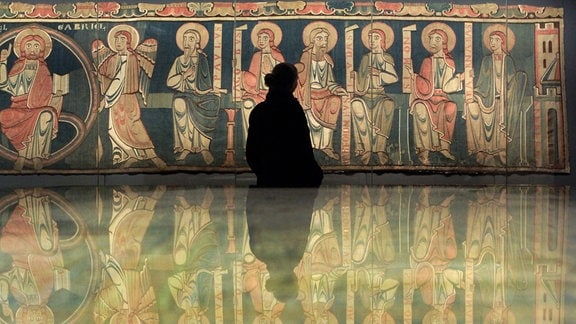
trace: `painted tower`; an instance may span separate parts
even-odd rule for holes
[[[564,169],[568,168],[567,144],[564,139],[564,133],[566,129],[566,120],[563,114],[563,101],[562,97],[563,85],[563,78],[561,71],[563,59],[560,38],[562,28],[559,23],[535,23],[535,74],[536,84],[534,88],[534,147],[535,162],[537,167]]]

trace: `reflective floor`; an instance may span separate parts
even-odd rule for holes
[[[247,186],[177,187],[161,186],[65,187],[5,190],[0,193],[0,317],[4,323],[365,323],[570,323],[575,314],[575,238],[568,223],[575,210],[568,187],[529,186],[495,186],[467,187],[326,185],[317,190],[262,190]]]

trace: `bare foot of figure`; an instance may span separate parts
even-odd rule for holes
[[[18,156],[14,164],[14,170],[19,171],[21,171],[23,169],[25,161],[25,158],[20,156]]]
[[[138,161],[136,158],[130,157],[121,164],[121,167],[124,168],[128,168],[132,166],[132,165]]]
[[[382,165],[388,164],[389,158],[387,154],[388,153],[382,152],[378,152],[377,155],[378,155],[379,163]]]
[[[429,158],[429,151],[423,151],[417,155],[422,165],[429,165],[431,164]]]
[[[202,150],[204,151],[201,151],[202,156],[206,164],[209,165],[213,163],[214,159],[214,158],[210,151],[206,150]]]
[[[155,157],[150,160],[154,163],[154,165],[160,169],[165,169],[167,166],[165,162],[161,159],[159,157]]]
[[[43,168],[43,164],[41,159],[39,158],[34,158],[33,160],[33,164],[34,170],[39,170]]]
[[[506,151],[501,151],[498,155],[499,161],[500,159],[501,164],[505,166],[507,163],[507,158]]]
[[[186,159],[186,158],[190,153],[190,151],[188,150],[183,150],[175,159],[178,161],[182,161]]]
[[[329,157],[333,159],[338,160],[340,159],[340,156],[331,148],[325,148],[321,150]]]
[[[451,154],[448,150],[441,150],[440,153],[445,157],[450,160],[454,161],[456,160],[455,156]]]
[[[368,151],[369,152],[364,152],[361,157],[361,160],[364,165],[367,165],[370,161],[370,157],[371,159],[372,152]]]

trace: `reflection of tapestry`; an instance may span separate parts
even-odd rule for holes
[[[0,172],[77,173],[105,173],[175,171],[239,172],[248,170],[244,155],[247,120],[252,108],[267,95],[262,77],[279,61],[294,62],[300,70],[299,85],[295,93],[306,112],[317,159],[326,171],[436,171],[448,173],[475,172],[568,172],[567,138],[564,90],[563,12],[561,8],[487,4],[478,5],[329,2],[277,1],[249,3],[216,2],[126,5],[113,2],[45,5],[14,3],[0,10],[3,21],[0,37]]]

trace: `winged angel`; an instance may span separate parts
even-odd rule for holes
[[[104,44],[102,40],[98,39],[92,42],[92,55],[100,86],[103,97],[98,110],[110,109],[108,131],[112,146],[112,164],[127,168],[137,162],[149,160],[157,167],[161,169],[166,167],[165,162],[157,156],[152,142],[141,120],[140,104],[138,98],[138,93],[145,105],[150,82],[154,70],[158,44],[156,39],[146,39],[138,46],[139,34],[134,28],[128,25],[117,25],[110,30],[107,39],[109,47]]]

